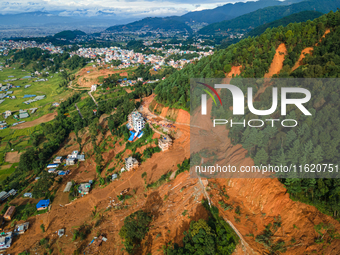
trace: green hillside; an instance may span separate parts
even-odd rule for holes
[[[281,43],[285,43],[288,53],[285,59],[283,68],[278,76],[283,77],[308,78],[338,78],[340,74],[340,12],[331,12],[312,21],[290,24],[286,27],[267,29],[265,33],[254,38],[248,38],[217,52],[212,56],[204,58],[194,65],[189,65],[172,75],[156,87],[157,101],[167,106],[189,110],[190,105],[189,78],[201,78],[225,77],[225,72],[229,72],[232,66],[243,65],[241,76],[254,78],[263,77],[268,70],[275,54],[275,50]],[[256,163],[285,164],[324,163],[324,164],[340,162],[340,102],[339,98],[340,88],[332,84],[321,90],[318,86],[307,86],[313,96],[307,106],[313,113],[313,117],[306,120],[295,107],[288,109],[287,116],[293,116],[299,123],[299,128],[290,131],[279,126],[269,134],[267,129],[230,129],[229,136],[234,144],[242,143]],[[339,195],[340,179],[296,179],[279,179],[287,188],[291,198],[316,206],[322,212],[333,216],[337,218],[340,210]],[[313,56],[307,56],[304,61],[304,65],[292,72],[291,68],[298,59],[302,50],[306,47],[314,47]],[[271,92],[268,88],[260,97],[260,101],[255,104],[255,109],[269,109],[271,104]],[[231,114],[229,108],[232,104],[231,95],[225,93],[223,102],[229,102],[221,106],[213,107],[213,115],[223,112]],[[261,119],[248,111],[244,117]],[[325,33],[327,27],[331,32],[321,41],[322,37]]]
[[[305,22],[308,20],[313,20],[319,17],[324,14],[323,13],[315,11],[303,11],[298,13],[290,15],[280,19],[257,27],[249,32],[245,37],[252,36],[256,36],[260,35],[265,32],[266,28],[272,28],[282,26],[286,26],[291,23],[297,22],[297,23],[301,22]]]
[[[69,40],[73,40],[78,36],[82,36],[86,35],[86,33],[82,31],[78,30],[72,30],[74,31],[69,30],[65,30],[65,31],[60,32],[54,35],[54,38],[64,39]]]
[[[162,30],[169,31],[169,30],[174,31],[188,32],[191,33],[192,29],[187,25],[183,22],[182,22],[172,18],[174,17],[158,18],[159,17],[152,18],[148,17],[150,18],[145,18],[139,21],[134,22],[124,25],[118,25],[107,28],[106,30],[110,32],[125,32],[123,31],[133,32],[141,30],[148,31],[158,30]]]
[[[327,0],[323,1],[313,0],[297,3],[286,6],[273,6],[264,8],[238,17],[231,20],[227,20],[220,22],[211,24],[199,30],[198,33],[204,35],[214,35],[237,32],[241,32],[244,33],[249,31],[258,26],[265,24],[292,14],[307,10],[311,10],[318,11],[324,13],[331,11],[336,11],[339,6],[340,8],[340,0]]]
[[[282,5],[286,5],[290,4],[294,2],[300,2],[301,0],[288,1],[268,0],[261,0],[257,1],[239,2],[233,3],[229,3],[212,9],[190,12],[178,17],[178,20],[185,22],[189,22],[193,21],[198,22],[205,22],[209,24],[226,20],[237,17],[256,10],[270,6]]]

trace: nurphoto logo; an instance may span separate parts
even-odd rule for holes
[[[311,95],[310,91],[304,88],[290,87],[281,87],[281,116],[287,116],[287,105],[295,105],[304,115],[308,116],[312,115],[303,104],[307,103],[311,99]],[[214,88],[207,84],[198,82],[213,91],[219,100],[222,106],[222,100],[215,89],[227,89],[232,93],[233,107],[233,115],[245,115],[245,98],[244,94],[240,88],[234,85],[228,84],[215,84]],[[282,120],[278,119],[267,119],[263,120],[259,119],[249,119],[246,124],[246,120],[236,122],[231,119],[230,120],[224,119],[217,119],[213,118],[213,128],[217,125],[224,125],[230,122],[230,127],[237,125],[243,125],[245,128],[247,123],[249,127],[263,127],[267,121],[269,122],[273,128],[275,122],[279,122],[284,127],[294,127],[298,125],[298,122],[294,119],[286,119]],[[270,109],[264,110],[255,109],[253,102],[254,101],[253,94],[253,87],[247,87],[247,104],[249,111],[255,115],[263,116],[267,116],[274,113],[277,109],[278,105],[278,87],[272,87],[272,104]],[[207,95],[208,93],[216,105],[216,101],[211,93],[205,89],[204,90],[207,94],[202,94],[201,97],[201,115],[207,115]],[[288,98],[288,94],[301,94],[305,96],[302,98]]]

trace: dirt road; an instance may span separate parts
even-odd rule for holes
[[[50,113],[43,116],[35,120],[23,123],[16,126],[9,127],[12,129],[22,129],[26,128],[33,127],[42,123],[48,122],[54,119],[57,115],[57,114],[55,111],[54,113]]]

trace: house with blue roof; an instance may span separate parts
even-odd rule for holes
[[[36,207],[39,212],[39,210],[43,210],[47,209],[50,203],[50,200],[48,199],[46,200],[41,200],[37,203]]]

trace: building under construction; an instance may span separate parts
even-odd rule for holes
[[[133,169],[138,167],[138,163],[137,159],[134,158],[130,156],[131,157],[125,158],[125,168],[128,172],[129,171]]]
[[[161,147],[162,151],[164,151],[168,150],[172,145],[172,139],[167,135],[166,135],[162,136],[162,137],[158,139],[158,145],[160,149]]]

